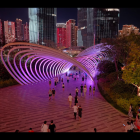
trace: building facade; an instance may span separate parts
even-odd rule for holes
[[[77,34],[75,30],[76,30],[75,27],[75,20],[73,19],[69,19],[66,23],[66,46],[67,48],[71,47],[76,46],[77,42],[76,38],[76,34]]]
[[[22,20],[17,18],[15,22],[15,31],[16,41],[22,41],[23,37],[22,28]]]
[[[78,8],[78,36],[81,32],[81,34],[78,38],[78,42],[79,42],[83,42],[83,46],[88,47],[95,45],[93,44],[98,44],[101,42],[102,38],[116,38],[114,37],[118,36],[119,22],[119,18],[120,10],[117,8]],[[82,41],[81,40],[81,35],[82,37]]]
[[[29,24],[29,41],[32,43],[40,44],[45,45],[45,41],[51,40],[51,41],[55,43],[57,42],[56,37],[56,23],[57,13],[56,8],[28,8]]]
[[[123,25],[122,30],[119,30],[118,32],[118,36],[125,35],[125,36],[130,35],[131,32],[133,32],[137,35],[139,35],[139,28],[135,27],[137,26],[131,25]]]
[[[4,22],[4,32],[5,40],[5,44],[15,42],[15,22],[5,21]]]
[[[24,41],[29,42],[29,25],[26,21],[26,24],[24,26]]]
[[[4,20],[3,22],[0,18],[0,47],[2,47],[3,46],[5,42],[4,33]]]
[[[64,23],[58,23],[56,24],[57,30],[57,46],[59,47],[63,47],[61,46],[66,47],[66,24]]]

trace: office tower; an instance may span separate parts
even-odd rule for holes
[[[66,44],[66,24],[64,23],[58,23],[56,24],[57,30],[57,46],[59,47],[63,47],[61,46],[65,47],[66,46],[65,42]]]
[[[16,41],[22,41],[23,36],[22,33],[22,20],[17,18],[15,22],[15,31]]]
[[[5,41],[4,40],[4,20],[3,22],[0,18],[0,47],[2,47],[3,46]]]
[[[124,36],[130,35],[131,32],[133,32],[137,35],[139,35],[139,28],[135,27],[137,26],[131,25],[123,25],[123,26],[122,30],[119,30],[118,33],[119,36],[124,35],[126,35]]]
[[[93,44],[98,44],[101,42],[102,38],[116,38],[114,37],[118,36],[119,22],[119,11],[121,11],[117,8],[78,8],[78,42],[80,42],[83,46],[88,47],[95,45]],[[81,39],[82,36],[82,41]]]
[[[53,42],[55,43],[57,42],[56,37],[56,21],[57,13],[56,8],[28,8],[29,24],[29,39],[31,43],[35,43],[38,44],[45,45],[45,42],[49,41],[48,40]],[[47,45],[49,48],[50,46],[49,44],[49,46]]]
[[[76,46],[76,42],[75,33],[75,20],[73,19],[69,19],[66,23],[66,46],[67,48],[71,47]]]
[[[15,22],[5,21],[4,22],[4,32],[5,40],[5,44],[15,42]]]

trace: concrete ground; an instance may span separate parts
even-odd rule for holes
[[[69,108],[68,96],[70,92],[74,98],[75,94],[75,88],[78,87],[79,89],[82,82],[82,77],[80,76],[78,80],[74,81],[71,77],[69,83],[67,83],[66,75],[63,75],[65,86],[64,93],[62,90],[62,83],[59,83],[55,88],[54,85],[54,81],[53,79],[51,87],[56,89],[56,94],[55,99],[49,100],[48,92],[49,88],[49,81],[45,81],[34,84],[26,85],[20,86],[22,85],[16,85],[0,89],[0,132],[15,132],[16,128],[21,132],[28,132],[29,128],[32,128],[36,132],[40,132],[42,123],[46,120],[49,125],[51,120],[54,120],[54,124],[56,125],[57,132],[94,132],[94,128],[96,128],[98,132],[124,132],[124,128],[123,124],[127,124],[128,116],[124,114],[117,110],[108,103],[101,95],[98,90],[96,80],[95,85],[96,89],[95,94],[89,95],[89,86],[94,84],[89,77],[86,81],[87,88],[87,92],[86,97],[82,96],[79,92],[78,97],[79,101],[78,105],[81,105],[83,109],[81,121],[79,121],[78,116],[76,120],[74,119],[73,108]]]

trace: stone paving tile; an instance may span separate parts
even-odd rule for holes
[[[41,126],[46,119],[48,125],[52,119],[56,125],[57,132],[94,132],[95,126],[99,132],[113,132],[124,131],[123,123],[126,124],[128,116],[117,110],[107,102],[101,95],[98,90],[96,80],[95,83],[96,90],[94,95],[89,95],[87,91],[86,97],[82,96],[79,91],[78,96],[78,105],[82,105],[83,111],[81,121],[79,121],[78,115],[76,120],[74,119],[73,108],[69,108],[68,96],[70,92],[74,98],[75,94],[75,89],[77,86],[80,90],[81,83],[82,85],[81,79],[81,75],[78,81],[74,81],[71,77],[69,83],[67,83],[65,75],[63,75],[65,86],[65,92],[62,91],[62,83],[60,83],[55,87],[54,86],[54,82],[53,78],[51,88],[54,87],[56,91],[55,99],[49,100],[48,93],[49,88],[48,81],[43,81],[33,84],[26,85],[20,86],[22,85],[16,85],[0,89],[0,113],[0,119],[0,132],[15,132],[16,129],[19,129],[20,132],[27,132],[31,126],[35,132],[40,132]],[[89,91],[89,85],[93,85],[93,82],[88,78],[85,82]],[[74,100],[71,104],[74,105]]]

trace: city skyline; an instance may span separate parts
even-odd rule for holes
[[[120,8],[120,15],[119,30],[121,30],[124,24],[125,26],[125,24],[129,25],[131,24],[139,28],[140,28],[140,20],[139,16],[140,18],[139,12],[140,14],[140,8]],[[6,22],[6,20],[15,22],[16,18],[21,19],[24,25],[27,21],[29,24],[28,13],[28,8],[0,8],[0,18],[1,20],[5,20]],[[76,20],[76,27],[77,25],[77,8],[57,8],[57,23],[65,23],[70,19],[72,19]],[[10,10],[10,14],[9,12]]]

